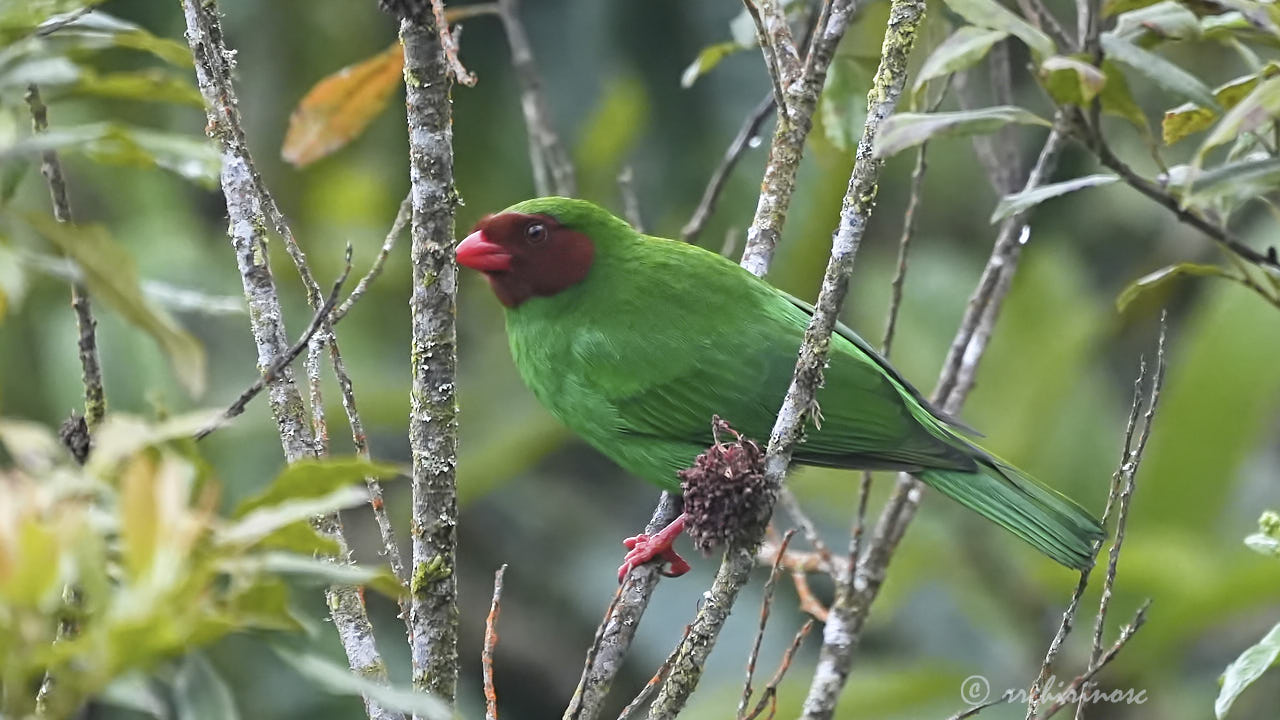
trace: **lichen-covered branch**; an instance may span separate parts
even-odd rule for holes
[[[78,352],[81,365],[85,402],[85,421],[90,428],[96,426],[105,415],[106,405],[101,366],[96,339],[96,322],[87,290],[82,281],[73,279],[71,283],[72,306],[76,316],[78,332]],[[73,223],[66,182],[57,152],[53,150],[44,150],[41,155],[41,172],[49,189],[54,217],[60,223]],[[30,84],[25,95],[32,117],[33,132],[38,133],[46,132],[48,128],[47,109],[35,84]]]
[[[923,491],[921,484],[909,475],[900,475],[893,491],[878,519],[867,549],[859,559],[847,592],[838,592],[824,629],[824,644],[805,705],[805,719],[830,718],[851,670],[854,656],[867,616],[884,580],[888,565],[919,504]],[[1019,241],[1026,226],[1026,215],[1010,217],[1001,227],[983,275],[969,302],[935,390],[933,400],[954,415],[963,404],[987,345],[993,325],[1016,268],[1022,245]],[[1023,188],[1030,189],[1042,184],[1052,171],[1066,137],[1054,126]],[[956,386],[962,377],[971,378],[957,391]]]
[[[923,0],[896,0],[891,6],[879,65],[868,99],[868,115],[833,240],[831,254],[815,309],[801,346],[795,372],[771,433],[764,466],[766,485],[775,495],[785,477],[795,444],[799,441],[806,423],[816,412],[815,396],[829,352],[829,341],[846,295],[854,260],[877,195],[879,176],[883,161],[873,155],[873,146],[880,124],[894,109],[906,81],[908,59],[926,8]],[[653,720],[675,717],[696,687],[706,660],[739,591],[749,577],[762,536],[762,529],[730,543],[715,580],[668,676],[652,706],[649,717]],[[815,33],[815,46],[823,38],[822,28]]]
[[[453,254],[455,211],[459,200],[454,187],[451,83],[448,63],[435,17],[425,2],[404,2],[399,10],[399,32],[404,51],[412,210],[410,259],[412,267],[411,314],[411,374],[409,435],[412,457],[411,501],[410,638],[413,685],[451,704],[455,701],[458,671],[457,630],[458,622],[456,564],[457,520],[456,467],[457,434],[456,369],[456,312],[457,270]]]
[[[658,564],[650,563],[635,567],[628,574],[615,599],[606,612],[584,664],[583,672],[574,694],[564,714],[564,720],[593,720],[598,717],[613,681],[619,672],[652,594],[662,576]],[[676,519],[683,512],[680,497],[663,492],[644,533],[654,535]]]
[[[782,103],[777,109],[777,122],[762,183],[762,187],[741,264],[756,276],[765,276],[781,234],[793,193],[805,141],[812,126],[812,118],[835,50],[853,15],[853,0],[827,0],[829,7],[824,7],[819,16],[819,24],[814,30],[807,57],[801,65],[781,8],[773,1],[760,2],[759,7],[763,30],[760,40],[767,57],[778,57]]]
[[[279,299],[267,258],[268,202],[253,164],[242,128],[238,102],[232,82],[233,56],[225,45],[216,0],[182,0],[188,42],[193,54],[198,86],[204,99],[207,121],[206,131],[216,143],[221,154],[220,179],[229,218],[228,234],[242,279],[260,371],[266,371],[289,347]],[[336,586],[327,590],[328,606],[353,672],[368,678],[386,681],[386,668],[377,649],[361,595],[356,587]],[[316,456],[316,445],[292,370],[284,366],[268,384],[268,395],[287,462]],[[340,550],[337,562],[347,562],[349,553],[337,513],[316,519],[318,530],[338,543]],[[376,720],[393,720],[401,716],[366,698],[366,712]]]

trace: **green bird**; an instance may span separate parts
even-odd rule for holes
[[[525,201],[483,218],[455,250],[458,264],[483,272],[504,309],[510,350],[523,382],[555,417],[623,468],[671,492],[680,493],[678,474],[713,442],[710,418],[718,414],[747,437],[768,438],[790,381],[812,307],[777,289],[722,256],[687,243],[644,235],[599,206],[577,199],[547,197]],[[1093,543],[1103,537],[1100,523],[1082,507],[963,437],[966,428],[939,410],[852,329],[840,324],[832,340],[824,384],[817,394],[822,420],[794,450],[794,463],[846,469],[902,470],[1014,534],[1062,565],[1083,570],[1092,562]],[[656,535],[631,537],[620,578],[634,566],[657,558],[670,563],[667,574],[679,575],[689,567],[670,546],[685,526],[683,516]]]

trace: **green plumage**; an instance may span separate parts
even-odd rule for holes
[[[760,441],[768,437],[790,380],[810,309],[719,255],[685,243],[642,235],[603,209],[581,200],[541,198],[516,204],[507,211],[552,216],[563,225],[592,238],[596,254],[586,279],[550,297],[533,297],[506,312],[511,351],[522,378],[540,402],[569,427],[624,468],[668,490],[680,491],[676,471],[689,466],[711,442],[710,418],[717,413],[739,431]],[[835,468],[900,469],[1014,533],[1062,565],[1081,569],[1091,561],[1092,543],[1103,535],[1098,522],[1084,509],[970,442],[862,339],[842,324],[831,342],[830,363],[817,396],[822,416],[821,428],[810,427],[794,454],[794,462]]]

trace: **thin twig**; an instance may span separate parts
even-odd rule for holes
[[[204,101],[207,121],[206,133],[215,140],[221,153],[221,184],[230,220],[228,233],[241,276],[260,368],[266,372],[289,347],[279,300],[268,261],[265,229],[267,225],[265,190],[253,164],[244,133],[233,81],[233,57],[224,42],[217,0],[183,0],[187,40],[192,52],[198,85]],[[359,589],[352,586],[332,586],[326,591],[328,606],[352,671],[375,682],[385,682],[387,675]],[[302,398],[287,364],[274,373],[268,385],[268,394],[287,462],[316,456],[315,440],[305,419]],[[333,562],[348,562],[349,552],[337,512],[315,519],[317,530],[336,543],[339,551]],[[365,696],[365,709],[372,720],[396,720],[402,716]],[[309,297],[316,293],[308,286]],[[326,318],[327,311],[316,316]]]
[[[856,648],[861,638],[866,619],[883,583],[887,567],[918,508],[923,492],[920,481],[901,473],[877,521],[870,543],[857,564],[852,592],[838,593],[824,630],[824,642],[817,671],[805,707],[805,719],[831,718],[840,693],[849,676]],[[966,398],[965,392],[951,392],[961,372],[974,373],[986,349],[986,340],[980,336],[975,340],[975,331],[989,308],[999,308],[1008,284],[1001,286],[997,281],[1004,272],[1011,276],[1016,270],[1020,246],[1015,242],[1025,222],[1025,216],[1014,216],[1002,225],[983,275],[969,302],[947,359],[944,363],[933,398],[947,413],[956,414]],[[1065,139],[1065,133],[1051,132],[1023,189],[1030,189],[1042,184],[1049,175]]]
[[[338,295],[350,269],[349,261],[319,310],[315,314],[302,335],[267,367],[257,379],[251,384],[231,403],[218,420],[198,432],[194,436],[196,440],[201,440],[242,413],[249,402],[266,387],[280,376],[282,372],[308,345],[311,339],[323,325],[327,315],[333,308],[337,301]]]
[[[949,717],[948,720],[964,720],[975,716],[984,710],[993,706],[1007,702],[1012,698],[1012,691],[1007,691],[999,697],[979,704],[957,713]]]
[[[96,338],[96,323],[87,289],[81,280],[72,280],[71,285],[72,306],[76,316],[78,332],[78,353],[81,366],[85,408],[85,420],[90,429],[95,428],[105,415],[106,405],[101,365]],[[73,221],[66,182],[58,155],[53,149],[41,152],[41,172],[46,181],[50,195],[54,217],[60,223],[71,224]],[[38,134],[48,131],[47,108],[41,98],[37,85],[33,83],[28,85],[24,98],[31,111],[33,131]]]
[[[778,504],[784,508],[803,533],[806,540],[820,556],[827,567],[832,566],[832,554],[829,548],[822,539],[813,520],[808,517],[790,489],[784,486],[778,491]]]
[[[408,225],[412,215],[412,207],[411,196],[407,195],[400,205],[394,220],[375,259],[370,268],[360,279],[342,304],[334,310],[331,321],[335,326],[364,295],[371,283],[379,277],[392,250],[399,237]]]
[[[776,710],[777,689],[792,664],[795,654],[811,630],[814,624],[814,619],[808,619],[795,635],[791,644],[785,652],[777,669],[763,691],[761,697],[756,706],[750,714],[745,716],[744,720],[755,720],[764,710],[767,704],[771,710],[767,720],[772,720]]]
[[[737,717],[741,720],[746,713],[753,692],[751,684],[770,613],[774,590],[780,571],[781,561],[791,540],[795,534],[795,530],[791,529],[785,534],[780,543],[777,555],[763,590],[762,604],[758,628],[747,662],[745,679],[741,698],[737,708]]]
[[[1131,622],[1123,628],[1118,639],[1099,660],[1096,664],[1084,673],[1077,677],[1060,693],[1054,703],[1037,716],[1032,720],[1046,720],[1071,703],[1079,696],[1082,687],[1094,677],[1099,671],[1113,660],[1145,622],[1147,611],[1150,605],[1149,599],[1140,606]]]
[[[431,6],[434,17],[434,23],[439,35],[439,41],[444,53],[448,66],[449,73],[456,82],[469,87],[474,86],[477,81],[476,76],[467,70],[459,58],[459,48],[454,35],[451,31],[444,7],[444,0],[431,0]]]
[[[486,720],[498,720],[497,697],[494,681],[494,654],[499,638],[496,628],[500,613],[504,574],[508,565],[504,564],[495,572],[494,587],[490,610],[486,620],[482,657],[482,665],[483,685],[486,708],[485,716]]]
[[[1049,679],[1052,666],[1058,655],[1065,640],[1072,630],[1080,601],[1086,588],[1092,564],[1087,568],[1081,571],[1079,579],[1061,619],[1059,626],[1047,650],[1037,675],[1028,691],[1027,720],[1033,716],[1045,684]]]
[[[619,173],[617,177],[619,192],[623,202],[624,216],[637,232],[645,233],[644,226],[640,211],[640,206],[634,185],[634,173],[631,165],[625,165]]]
[[[813,593],[808,581],[808,576],[801,570],[794,569],[790,572],[798,599],[798,608],[820,622],[825,623],[829,616],[829,609],[821,603]]]
[[[667,676],[679,650],[680,646],[688,636],[691,626],[686,624],[680,640],[650,679],[637,695],[623,710],[617,720],[625,720],[632,716],[634,712],[644,705],[658,688],[660,684]]]
[[[1143,425],[1136,447],[1131,445],[1140,401],[1139,395],[1145,374],[1145,363],[1141,364],[1138,378],[1135,382],[1135,396],[1126,431],[1122,459],[1113,478],[1112,488],[1103,520],[1105,526],[1113,507],[1118,507],[1116,525],[1094,629],[1088,669],[1093,670],[1100,660],[1103,635],[1127,524],[1128,515],[1136,480],[1159,401],[1166,369],[1166,353],[1167,320],[1166,313],[1162,312],[1156,355],[1156,366],[1146,410],[1143,416]],[[1085,704],[1082,699],[1076,708],[1076,719],[1082,718]]]
[[[1185,206],[1163,187],[1141,176],[1111,151],[1110,147],[1104,141],[1100,132],[1092,130],[1091,141],[1084,143],[1095,153],[1102,164],[1115,172],[1130,187],[1169,210],[1181,222],[1195,228],[1229,252],[1272,273],[1280,272],[1280,263],[1274,253],[1274,248],[1268,253],[1260,252],[1245,244],[1227,229],[1210,221],[1191,208]]]
[[[757,31],[757,38],[766,67],[766,73],[770,80],[771,84],[773,103],[780,113],[784,113],[787,106],[786,97],[783,87],[784,77],[778,58],[778,51],[764,22],[760,9],[755,0],[743,0],[744,6],[754,23]],[[784,16],[780,26],[786,28],[789,36],[789,28]],[[781,10],[780,6],[774,6],[780,14]]]
[[[596,633],[584,663],[584,669],[572,698],[563,716],[565,720],[593,720],[599,716],[612,683],[619,672],[652,594],[662,576],[658,564],[648,563],[633,568],[615,594]],[[645,531],[648,535],[654,535],[682,513],[682,504],[679,496],[663,492]]]
[[[573,166],[552,124],[529,41],[519,16],[518,0],[498,0],[499,12],[506,34],[521,94],[521,104],[529,139],[529,148],[537,196],[554,194],[564,196],[576,195],[576,180]]]
[[[713,173],[691,218],[681,229],[681,238],[686,242],[694,242],[705,226],[714,212],[715,207],[732,171],[746,150],[753,146],[753,142],[757,142],[760,129],[767,118],[771,116],[776,103],[772,95],[767,95],[757,105],[744,121],[737,134],[727,148],[721,161]]]
[[[843,203],[837,228],[833,235],[831,254],[811,321],[807,327],[791,382],[770,435],[764,466],[766,488],[776,494],[789,466],[793,450],[815,408],[814,399],[830,349],[830,337],[847,292],[855,258],[877,195],[879,173],[884,162],[871,152],[881,123],[893,110],[904,87],[907,63],[924,11],[924,0],[897,0],[891,5],[879,67],[868,95],[868,114]],[[742,585],[747,581],[761,537],[756,532],[754,537],[740,538],[728,546],[717,576],[694,623],[690,637],[653,704],[650,715],[653,720],[672,718],[682,709],[699,681],[704,664]],[[823,36],[814,36],[814,44],[822,42]],[[748,256],[742,262],[750,271]]]

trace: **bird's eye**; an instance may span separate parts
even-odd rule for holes
[[[545,225],[538,223],[530,224],[526,229],[526,237],[529,242],[533,244],[540,243],[546,239],[547,233]]]

